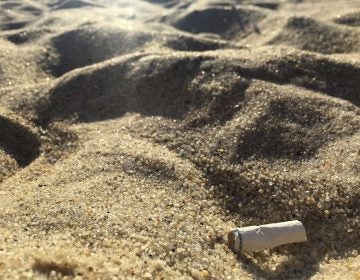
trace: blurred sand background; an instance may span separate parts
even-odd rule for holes
[[[1,0],[0,8],[0,279],[352,279],[360,279],[360,0],[201,0],[197,1],[175,0]],[[285,221],[300,219],[307,229],[309,242],[236,256],[226,246],[226,232],[233,227]]]

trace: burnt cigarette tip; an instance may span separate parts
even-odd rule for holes
[[[235,234],[233,230],[232,230],[228,232],[228,237],[227,235],[228,241],[228,246],[233,250],[234,250],[235,242]]]

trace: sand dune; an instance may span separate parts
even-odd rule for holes
[[[351,53],[359,51],[360,34],[357,30],[341,28],[335,25],[325,24],[309,18],[301,17],[294,17],[289,19],[282,32],[269,43],[280,43],[289,45],[304,50],[328,54],[335,53]]]
[[[359,21],[360,5],[357,1],[305,0],[289,1],[143,0],[65,0],[23,1],[5,0],[0,3],[0,201],[1,210],[0,275],[6,279],[358,279],[360,269],[360,92],[360,40]],[[307,230],[308,242],[237,256],[226,246],[226,232],[233,227],[285,221],[300,219]]]

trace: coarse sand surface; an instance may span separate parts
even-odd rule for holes
[[[0,0],[0,279],[345,279],[360,279],[360,1],[351,0],[103,0]],[[227,231],[236,227],[295,220],[303,221],[309,241],[251,253],[234,254],[227,246]]]

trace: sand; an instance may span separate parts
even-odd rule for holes
[[[0,5],[0,274],[2,279],[360,279],[360,2],[344,0],[256,0],[252,1],[120,0],[2,0]],[[302,221],[307,231],[308,242],[283,246],[259,252],[236,255],[227,246],[227,231],[234,227],[280,222],[294,219]]]

